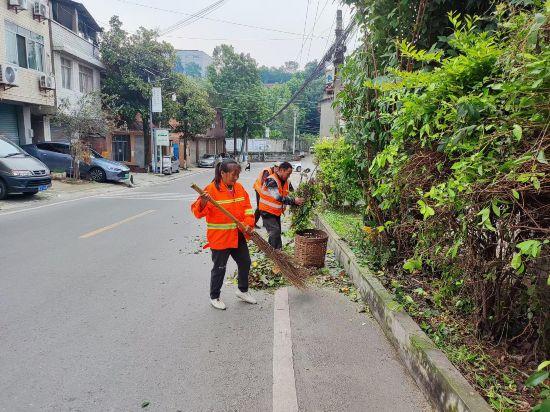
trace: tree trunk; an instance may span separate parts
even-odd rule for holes
[[[143,117],[143,124],[144,146],[144,167],[146,168],[150,165],[151,161],[151,132],[149,126],[149,120],[147,116],[147,118]]]
[[[237,128],[234,124],[233,131],[234,149],[233,153],[235,158],[236,158],[237,154]]]

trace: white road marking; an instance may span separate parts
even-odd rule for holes
[[[294,371],[291,332],[290,317],[288,299],[288,288],[283,288],[275,291],[274,304],[274,330],[273,353],[273,412],[298,412],[298,407],[295,380]]]
[[[132,197],[102,197],[99,199],[104,199],[125,200],[130,200],[151,201],[187,201],[185,200],[191,201],[195,199],[187,198],[154,198]]]
[[[73,199],[58,202],[50,203],[43,205],[33,207],[17,209],[17,210],[2,212],[0,209],[0,217],[10,215],[47,208],[56,206],[88,199],[98,198],[104,195],[100,194],[94,194],[96,195],[85,196]],[[182,175],[182,176],[175,179],[172,179],[166,182],[156,184],[155,186],[159,186],[168,184],[177,181],[181,180],[185,178],[205,173],[206,172],[201,171],[199,172],[194,172],[187,174]]]
[[[130,217],[120,221],[104,227],[98,229],[87,233],[78,237],[81,239],[86,239],[97,235],[102,233],[113,229],[123,224],[130,222],[139,218],[155,212],[155,210],[149,210]]]
[[[87,196],[69,200],[57,202],[39,206],[22,209],[18,209],[13,211],[4,212],[0,212],[0,217],[3,216],[8,215],[25,212],[60,205],[74,202],[87,199],[96,198],[100,195],[93,195],[91,196]]]

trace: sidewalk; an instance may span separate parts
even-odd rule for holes
[[[168,175],[162,175],[147,173],[132,173],[133,181],[133,186],[130,186],[130,181],[122,182],[114,182],[98,183],[86,180],[75,182],[52,180],[52,187],[31,197],[25,197],[19,194],[9,195],[7,199],[0,201],[0,213],[10,211],[28,208],[50,203],[76,199],[82,197],[91,196],[101,194],[114,193],[161,184],[165,184],[185,177],[191,174],[201,173],[201,169],[190,169],[176,174]]]

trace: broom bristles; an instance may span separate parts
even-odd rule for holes
[[[282,251],[274,248],[260,235],[256,232],[252,232],[251,239],[266,256],[275,263],[276,266],[280,269],[283,276],[293,285],[299,289],[305,290],[307,288],[306,281],[312,274],[310,270],[298,264],[293,258]]]

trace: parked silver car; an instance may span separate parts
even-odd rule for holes
[[[218,157],[214,154],[205,154],[199,159],[198,166],[199,167],[215,167],[217,158]]]
[[[44,142],[35,144],[25,145],[21,147],[28,153],[41,161],[54,171],[59,170],[66,172],[68,175],[72,175],[73,161],[69,144],[60,142]],[[129,179],[130,175],[130,170],[125,164],[107,159],[103,158],[100,154],[93,150],[90,150],[91,154],[91,161],[90,165],[83,163],[79,166],[81,174],[89,176],[93,180],[97,182],[114,181],[119,181]]]

